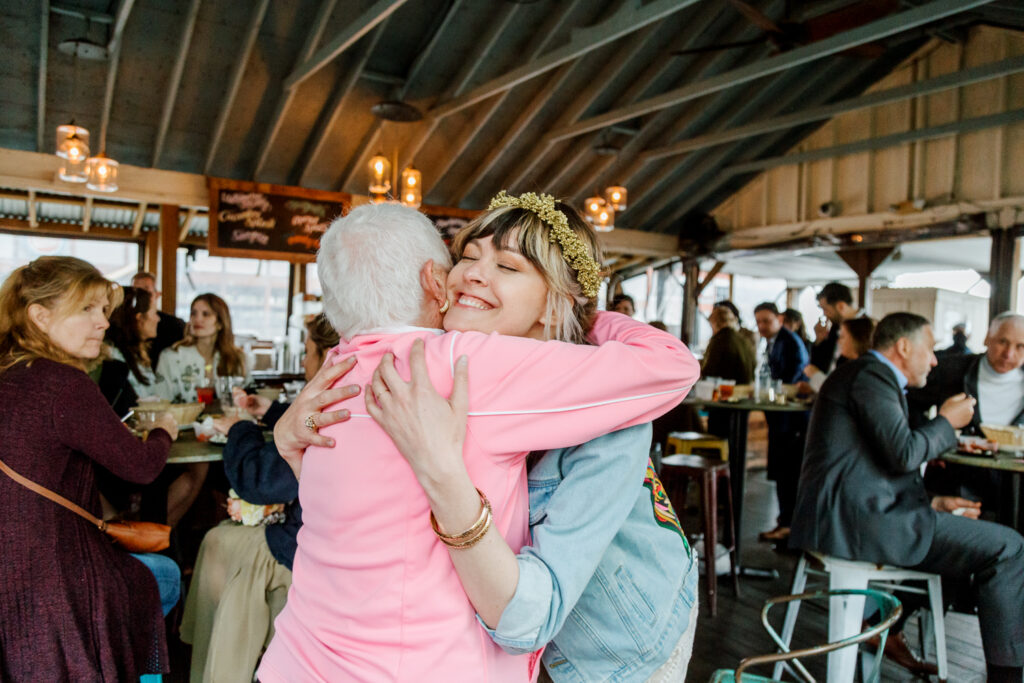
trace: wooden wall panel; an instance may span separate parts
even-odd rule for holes
[[[793,222],[799,219],[799,180],[801,169],[798,165],[780,167],[774,170],[769,175],[771,179],[768,188],[767,198],[768,204],[767,214],[769,223],[784,223]]]
[[[797,165],[776,167],[761,174],[715,212],[722,225],[734,229],[788,225],[818,219],[818,207],[831,200],[840,206],[839,220],[877,215],[880,224],[885,222],[890,206],[918,198],[926,199],[929,207],[971,202],[1024,198],[1024,123],[996,128]],[[793,152],[832,147],[871,138],[957,122],[964,119],[1024,108],[1024,73],[918,98],[839,115],[808,136]],[[885,90],[1024,53],[1024,34],[991,27],[972,28],[966,44],[951,44],[937,39],[922,48],[904,64],[869,90]]]

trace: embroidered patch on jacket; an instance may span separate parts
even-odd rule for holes
[[[645,477],[644,484],[651,492],[652,505],[656,523],[663,528],[676,531],[680,535],[688,554],[690,548],[677,516],[662,483],[657,476],[652,461],[649,460]]]

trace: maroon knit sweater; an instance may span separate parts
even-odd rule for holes
[[[141,674],[167,672],[167,652],[157,584],[146,566],[112,545],[104,534],[77,515],[27,489],[0,472],[0,681],[132,681]],[[144,444],[123,427],[99,390],[84,372],[62,363],[36,359],[29,367],[21,363],[0,374],[0,460],[22,475],[80,505],[98,517],[102,515],[94,474],[97,463],[128,482],[151,482],[163,468],[171,445],[168,433],[155,429]]]

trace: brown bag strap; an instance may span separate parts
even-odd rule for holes
[[[0,470],[7,474],[11,479],[32,491],[60,505],[84,518],[102,531],[106,531],[107,523],[98,519],[76,504],[42,486],[20,475],[0,460]]]

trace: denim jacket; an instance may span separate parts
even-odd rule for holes
[[[518,555],[519,583],[495,630],[486,629],[493,640],[510,653],[529,653],[547,644],[542,659],[554,682],[645,681],[668,657],[686,629],[697,590],[697,565],[666,494],[648,459],[652,426],[645,424],[617,431],[575,447],[548,451],[529,473],[530,523],[534,541]]]

